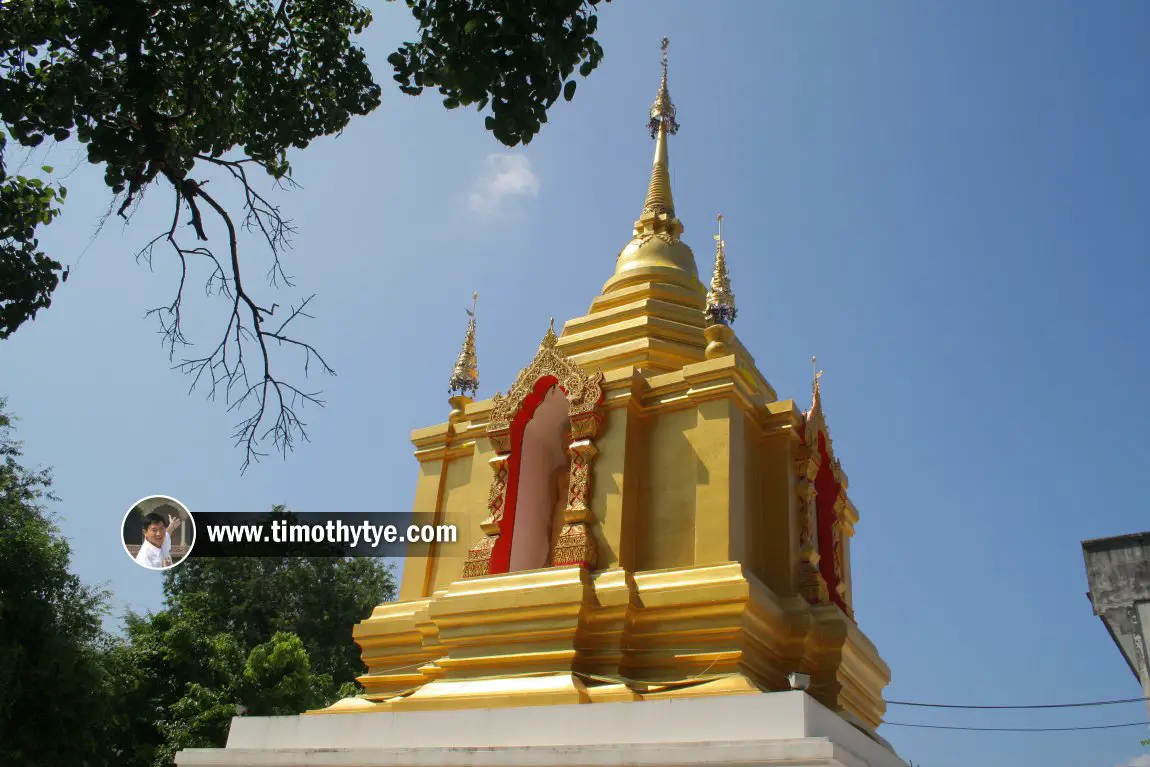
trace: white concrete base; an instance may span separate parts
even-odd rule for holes
[[[428,712],[367,713],[233,719],[226,749],[187,749],[175,755],[178,767],[583,767],[617,765],[693,765],[823,767],[907,767],[893,751],[860,731],[804,693],[795,691],[752,695],[632,702]]]

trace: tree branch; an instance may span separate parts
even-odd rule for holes
[[[306,424],[297,412],[306,404],[324,405],[317,391],[306,391],[276,376],[272,358],[274,348],[287,348],[303,352],[305,378],[316,363],[324,374],[334,375],[334,370],[313,346],[292,336],[291,323],[299,318],[311,318],[306,310],[313,296],[290,308],[288,315],[274,330],[267,322],[279,305],[267,308],[258,304],[247,288],[241,273],[239,230],[230,212],[197,180],[167,176],[177,192],[171,225],[136,254],[151,265],[155,247],[166,242],[181,267],[175,298],[168,304],[148,311],[146,316],[156,316],[171,361],[178,347],[191,346],[183,332],[182,311],[191,258],[207,259],[210,270],[205,286],[207,296],[224,296],[230,303],[228,318],[219,342],[206,356],[185,359],[173,366],[192,378],[190,390],[206,384],[208,398],[212,400],[221,389],[231,412],[251,407],[251,412],[238,423],[233,436],[245,452],[242,471],[267,454],[259,445],[269,437],[277,450],[285,455],[301,439],[307,442]],[[293,284],[283,271],[280,255],[289,245],[293,229],[275,206],[250,185],[245,166],[255,160],[226,160],[204,157],[197,158],[227,170],[243,191],[245,228],[259,232],[270,248],[274,261],[268,277],[272,284]],[[223,224],[227,234],[227,253],[218,255],[207,245],[188,247],[180,243],[178,233],[184,207],[188,212],[186,225],[201,244],[209,240],[205,217],[209,212]],[[249,377],[248,355],[256,353],[258,373]]]

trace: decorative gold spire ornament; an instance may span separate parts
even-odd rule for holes
[[[662,54],[662,72],[660,88],[650,110],[648,126],[651,137],[656,140],[656,154],[647,196],[645,201],[644,212],[663,213],[674,217],[674,205],[671,191],[666,136],[676,134],[679,128],[676,109],[670,97],[667,81],[667,53],[670,39],[664,37],[661,44]]]
[[[702,294],[706,290],[699,281],[692,251],[680,240],[684,226],[676,216],[671,189],[668,152],[668,136],[677,133],[679,128],[676,109],[671,100],[667,83],[667,52],[669,41],[665,37],[662,41],[662,76],[657,96],[649,111],[648,129],[656,144],[648,190],[639,219],[635,221],[631,240],[619,254],[614,275],[604,287],[604,294],[623,288],[630,284],[648,282],[652,280],[679,285]]]
[[[813,379],[812,386],[812,404],[808,414],[814,412],[819,403],[821,392],[820,380],[824,372],[818,369],[816,356],[812,355],[811,359]]]
[[[649,128],[652,139],[656,138],[660,129],[665,129],[667,133],[673,135],[677,133],[679,127],[676,110],[669,93],[667,76],[669,39],[664,37],[661,42],[662,55],[661,59],[662,71],[661,84],[656,99],[651,106]]]
[[[477,393],[479,385],[477,369],[477,357],[475,344],[476,326],[476,312],[478,293],[474,293],[472,307],[467,312],[469,319],[465,337],[449,383],[449,394],[467,396],[469,391],[472,397]]]
[[[728,326],[734,322],[737,314],[734,295],[731,286],[725,258],[725,243],[722,237],[721,227],[723,219],[723,214],[717,214],[718,232],[714,237],[716,244],[716,252],[715,263],[708,294],[705,312],[709,324]]]

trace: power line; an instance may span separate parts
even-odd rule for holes
[[[1087,726],[1063,727],[1029,728],[974,727],[920,724],[893,722],[884,722],[883,724],[889,726],[949,730],[974,731],[1019,732],[1049,732],[1111,729],[1150,725],[1149,721],[1118,724]]]
[[[953,709],[986,710],[1005,710],[1044,709],[1076,708],[1123,704],[1148,701],[1150,698],[1149,697],[1134,698],[1088,702],[1027,705],[966,705],[929,703],[898,701],[885,701],[889,705],[897,705],[902,706]]]

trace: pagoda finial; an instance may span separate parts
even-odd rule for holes
[[[652,139],[657,138],[661,128],[671,135],[675,135],[679,127],[676,118],[676,110],[669,93],[667,76],[669,39],[664,37],[661,42],[661,60],[662,70],[661,83],[656,99],[652,104],[648,126]]]
[[[662,78],[657,96],[650,109],[648,127],[656,143],[649,185],[642,210],[633,227],[630,241],[620,252],[616,260],[614,274],[604,286],[604,294],[638,283],[653,281],[676,284],[696,294],[700,300],[704,298],[705,286],[700,280],[693,253],[681,239],[684,228],[682,222],[676,217],[671,188],[668,154],[668,135],[676,133],[679,127],[667,84],[667,39],[662,40]]]
[[[469,391],[472,397],[477,393],[479,385],[477,369],[477,357],[475,344],[476,328],[476,313],[478,293],[474,293],[471,309],[467,311],[469,319],[464,341],[452,374],[449,385],[449,394],[467,396]]]
[[[709,324],[717,324],[728,326],[734,322],[737,314],[734,295],[731,286],[725,256],[725,243],[722,237],[721,226],[724,217],[721,213],[717,215],[718,233],[714,237],[716,244],[716,252],[715,263],[708,294],[705,312]]]
[[[820,380],[824,372],[819,370],[817,364],[817,357],[812,355],[811,359],[813,380],[812,381],[812,403],[810,412],[813,412],[819,404],[821,395],[821,391]]]
[[[644,213],[665,214],[670,217],[674,217],[674,205],[670,186],[667,135],[675,135],[679,128],[676,116],[676,109],[670,97],[667,82],[667,52],[669,44],[668,38],[663,38],[661,45],[662,51],[662,77],[657,96],[650,109],[648,127],[652,138],[656,139],[656,148],[649,188],[644,206]]]

